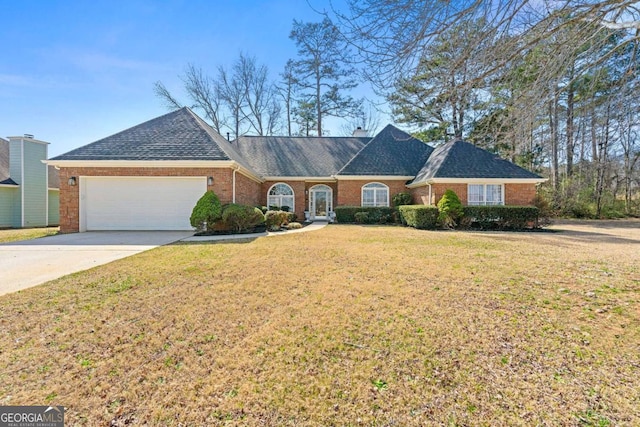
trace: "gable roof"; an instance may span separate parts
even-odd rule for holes
[[[370,137],[286,137],[264,136],[242,136],[235,140],[234,143],[240,154],[261,176],[285,177],[328,177],[334,175],[370,141]]]
[[[156,161],[171,160],[234,160],[246,167],[245,163],[228,141],[221,136],[187,107],[183,108],[148,121],[97,141],[55,157],[50,160],[152,160]]]
[[[436,148],[412,182],[412,184],[425,183],[430,179],[439,178],[489,178],[520,179],[541,179],[540,176],[482,149],[462,140],[456,140],[444,144]]]
[[[338,175],[369,175],[400,176],[415,176],[434,149],[419,140],[391,125],[388,125],[379,133],[339,171]]]

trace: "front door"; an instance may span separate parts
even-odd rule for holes
[[[329,213],[332,209],[332,191],[330,187],[323,185],[319,185],[311,188],[310,209],[312,219],[321,220],[329,220]]]

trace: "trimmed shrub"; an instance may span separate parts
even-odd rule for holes
[[[303,228],[302,224],[301,224],[298,222],[291,222],[288,224],[288,228],[291,230],[295,229],[299,229]]]
[[[413,202],[413,198],[411,194],[407,192],[396,193],[392,198],[392,202],[395,207],[397,207],[405,205],[411,205]]]
[[[265,223],[268,229],[273,231],[274,230],[279,230],[282,226],[288,222],[289,213],[279,210],[269,210],[265,215]]]
[[[236,204],[230,204],[225,206],[222,215],[222,220],[225,225],[237,232],[247,231],[265,222],[265,218],[260,209],[251,206]]]
[[[284,211],[287,213],[286,222],[287,223],[297,222],[297,215],[293,212],[288,212]]]
[[[471,228],[476,228],[486,230],[520,230],[534,228],[538,227],[538,218],[540,210],[534,206],[508,206],[499,205],[495,206],[464,206],[464,226]]]
[[[212,191],[207,191],[197,202],[192,211],[190,219],[190,224],[198,230],[212,230],[216,221],[220,220],[222,216],[222,206],[220,201],[216,194]]]
[[[349,223],[357,223],[355,214],[359,212],[364,212],[368,213],[369,219],[369,223],[374,224],[395,223],[399,223],[399,216],[397,213],[397,209],[390,207],[371,207],[349,206],[339,206],[334,208],[335,218],[338,223],[348,224]]]
[[[370,217],[368,212],[356,212],[354,215],[355,222],[359,224],[367,224],[371,223]]]
[[[418,205],[403,205],[398,208],[400,215],[403,224],[418,229],[432,229],[436,228],[438,217],[438,208],[434,206]]]
[[[451,189],[447,189],[437,205],[439,211],[438,220],[444,227],[453,228],[457,225],[458,220],[464,215],[463,206],[455,192]]]

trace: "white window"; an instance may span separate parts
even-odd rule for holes
[[[370,183],[362,186],[362,207],[389,207],[389,190],[387,186],[383,184],[379,183]]]
[[[468,184],[468,205],[504,205],[503,190],[503,184]]]
[[[291,187],[284,183],[276,183],[268,190],[267,204],[270,209],[273,206],[278,206],[276,207],[281,208],[285,206],[288,207],[290,212],[295,212],[294,199],[294,193]]]

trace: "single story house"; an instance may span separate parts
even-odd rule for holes
[[[91,230],[188,230],[191,211],[197,200],[208,190],[214,191],[224,204],[231,202],[257,206],[287,206],[301,218],[329,219],[335,206],[390,206],[393,194],[410,191],[417,203],[435,204],[449,187],[456,192],[464,204],[496,204],[529,205],[536,194],[536,185],[544,181],[541,177],[463,141],[449,142],[435,149],[389,124],[374,137],[302,137],[242,136],[230,142],[215,131],[191,110],[185,107],[51,159],[46,163],[60,169],[60,219],[61,233]]]
[[[59,224],[59,192],[58,171],[52,166],[47,166],[42,162],[47,159],[47,151],[48,143],[34,139],[32,135],[11,137],[7,140],[0,138],[0,228],[13,228],[54,226]]]

